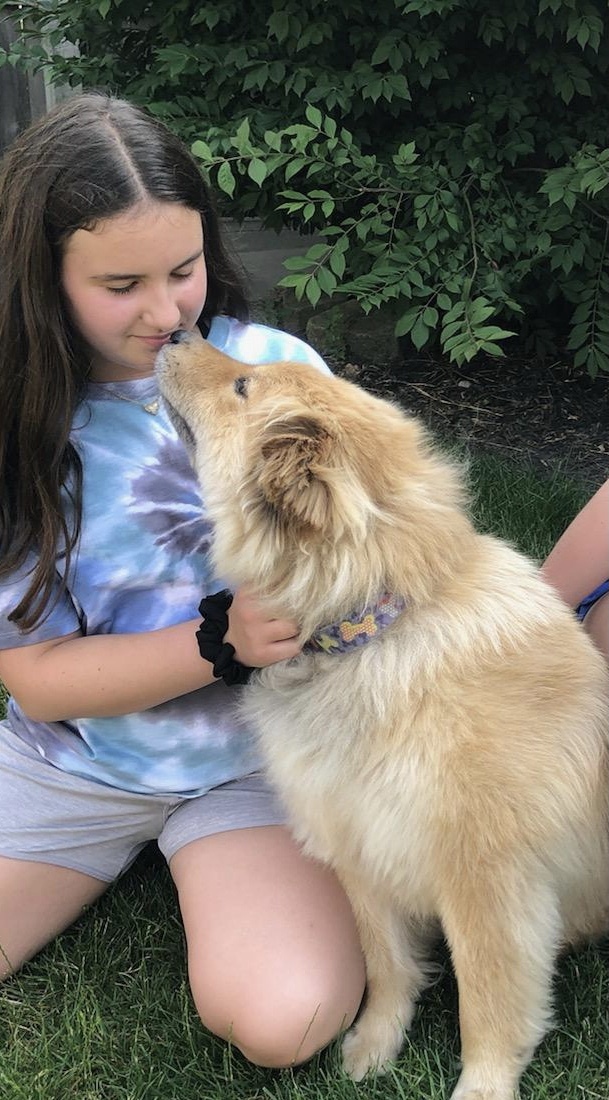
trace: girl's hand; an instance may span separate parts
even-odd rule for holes
[[[247,588],[241,588],[234,594],[233,601],[228,611],[229,627],[223,640],[234,647],[236,660],[249,667],[260,668],[297,656],[301,648],[298,638],[298,625],[290,620],[270,618],[268,613],[259,603],[254,593]]]

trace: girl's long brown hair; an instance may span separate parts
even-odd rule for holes
[[[69,437],[75,410],[85,391],[90,354],[71,324],[61,293],[62,250],[70,234],[128,209],[148,197],[155,201],[178,203],[201,212],[208,279],[207,298],[200,326],[222,311],[247,321],[248,306],[240,274],[224,249],[213,201],[194,159],[172,133],[142,110],[122,100],[95,92],[69,98],[25,131],[10,148],[0,166],[0,582],[25,566],[33,550],[35,557],[27,591],[9,617],[24,631],[31,630],[48,612],[57,582],[57,561],[63,557],[62,575],[66,578],[80,533],[82,505],[82,472],[80,458]]]

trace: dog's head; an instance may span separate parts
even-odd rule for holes
[[[319,589],[330,584],[335,595],[342,581],[349,601],[396,585],[388,558],[409,555],[407,540],[398,549],[399,529],[417,524],[425,497],[432,513],[447,496],[456,486],[450,468],[429,458],[421,427],[388,402],[377,399],[352,384],[300,363],[271,363],[250,367],[231,359],[200,338],[183,333],[178,343],[165,345],[157,360],[157,376],[171,417],[185,444],[202,485],[216,532],[214,551],[218,571],[234,583],[250,583],[277,593],[289,576],[292,592],[301,582],[302,596],[315,578]],[[392,556],[388,542],[397,550]]]

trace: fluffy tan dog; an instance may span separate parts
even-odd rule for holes
[[[560,946],[599,933],[607,924],[609,896],[607,681],[605,664],[573,617],[526,559],[503,542],[476,532],[464,510],[460,474],[451,461],[431,450],[423,429],[398,409],[345,382],[296,363],[245,367],[188,335],[159,355],[158,376],[175,423],[189,446],[216,529],[214,553],[218,573],[234,586],[252,584],[275,611],[302,623],[303,655],[258,672],[242,695],[246,716],[257,727],[270,774],[290,809],[295,833],[312,855],[332,865],[345,887],[357,918],[367,966],[368,990],[364,1010],[344,1041],[344,1065],[355,1080],[397,1055],[425,976],[426,939],[438,921],[448,942],[458,982],[463,1070],[452,1100],[507,1100],[550,1021],[552,975]]]

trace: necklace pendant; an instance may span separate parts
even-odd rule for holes
[[[160,400],[157,398],[152,401],[148,403],[142,405],[142,407],[146,413],[156,416],[158,413],[160,405]]]

